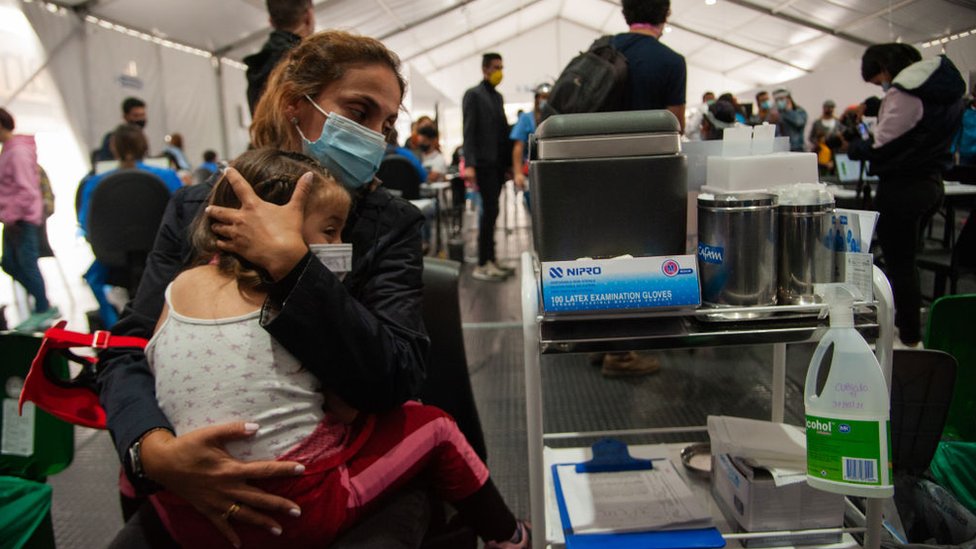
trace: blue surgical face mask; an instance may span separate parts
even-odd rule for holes
[[[887,92],[891,87],[891,82],[885,81],[884,80],[881,84],[883,91]]]
[[[765,110],[769,110],[771,108],[771,104],[769,100],[765,100],[760,103],[760,108]]]
[[[326,117],[321,134],[316,141],[310,142],[296,125],[303,141],[303,152],[317,161],[350,190],[359,189],[372,181],[385,154],[386,144],[384,136],[334,112],[327,113],[306,94],[306,97],[314,107]]]
[[[787,102],[785,99],[781,99],[776,101],[776,105],[779,110],[785,110],[787,107]]]
[[[538,109],[540,112],[544,110],[548,104],[547,100],[543,99],[541,99],[538,104]]]

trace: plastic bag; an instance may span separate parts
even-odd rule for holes
[[[968,547],[976,547],[976,517],[956,500],[951,493],[941,486],[928,480],[911,477],[901,477],[896,480],[895,501],[907,536],[912,545],[895,545],[887,543],[884,545],[902,547],[915,547],[919,544],[930,545]]]
[[[953,494],[957,500],[971,512],[976,513],[976,442],[952,441],[945,441],[940,443],[930,464],[930,472],[934,480]]]

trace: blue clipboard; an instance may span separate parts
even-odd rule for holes
[[[584,549],[619,548],[636,549],[699,548],[725,548],[726,542],[717,528],[639,532],[574,534],[571,525],[557,469],[561,466],[575,465],[576,471],[597,474],[603,472],[648,469],[652,468],[650,460],[643,460],[631,457],[622,442],[610,439],[604,439],[593,445],[594,460],[578,464],[565,463],[552,465],[551,469],[556,498],[567,549]],[[619,460],[619,467],[615,468],[612,463],[614,459]]]

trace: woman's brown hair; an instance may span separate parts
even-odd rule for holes
[[[307,172],[312,171],[311,195],[307,207],[318,201],[330,202],[342,200],[347,210],[351,205],[351,198],[348,192],[323,168],[314,160],[300,153],[289,152],[268,148],[248,150],[230,163],[251,185],[256,195],[263,200],[279,205],[288,203],[296,187],[298,179]],[[194,266],[210,264],[216,257],[216,265],[220,273],[235,278],[242,289],[266,290],[265,280],[259,270],[238,256],[221,250],[217,246],[218,237],[211,228],[211,220],[203,210],[194,221],[190,240],[197,253]],[[240,208],[242,204],[224,175],[215,184],[208,200],[208,204],[231,208]]]
[[[311,35],[290,51],[286,57],[280,61],[270,76],[263,94],[257,105],[250,131],[252,143],[255,147],[274,147],[285,150],[301,151],[301,141],[292,121],[285,113],[287,106],[294,103],[304,96],[317,97],[323,88],[342,77],[349,67],[373,64],[381,64],[389,67],[397,77],[401,98],[407,85],[400,73],[400,59],[378,40],[341,31],[325,31]]]
[[[124,163],[129,162],[129,163],[141,160],[145,157],[148,151],[148,143],[142,128],[132,124],[120,124],[115,130],[110,139],[110,147],[118,160]]]

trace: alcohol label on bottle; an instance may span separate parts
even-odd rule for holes
[[[886,446],[885,451],[890,448],[889,421],[863,421],[828,418],[806,415],[807,467],[809,476],[831,481],[856,485],[877,486],[886,486],[891,484],[891,465],[888,459],[889,451],[882,452],[882,443]]]

